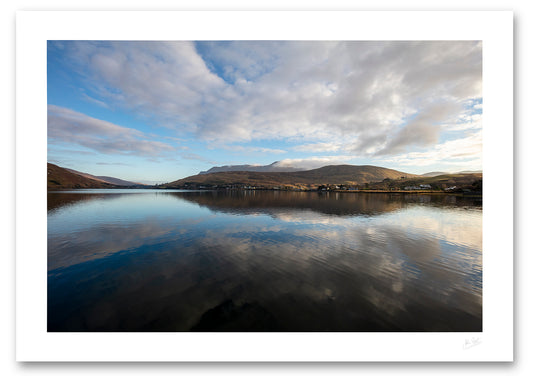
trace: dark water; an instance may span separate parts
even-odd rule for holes
[[[241,192],[118,190],[88,190],[48,194],[48,331],[444,331],[482,331],[482,209],[478,199],[441,195],[391,195],[387,194],[251,191]]]

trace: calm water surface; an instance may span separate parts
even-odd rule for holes
[[[386,194],[246,191],[242,192],[122,190],[82,190],[48,194],[48,331],[482,331],[482,207],[478,199],[441,195],[394,195]]]

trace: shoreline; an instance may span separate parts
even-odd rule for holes
[[[132,189],[141,190],[157,190],[161,191],[170,190],[201,191],[262,191],[310,193],[314,192],[320,194],[341,193],[385,194],[398,194],[403,195],[407,194],[428,195],[450,195],[476,197],[483,197],[482,192],[475,191],[469,192],[451,191],[447,192],[439,190],[381,190],[375,189],[353,190],[301,190],[285,189],[263,188],[245,189],[247,188],[218,188],[220,189],[201,188],[165,187],[134,187],[121,187],[93,188],[80,187],[78,188],[61,188],[47,189],[47,193],[58,193],[63,191],[80,190],[85,190],[89,189],[97,191],[98,190],[128,190]]]

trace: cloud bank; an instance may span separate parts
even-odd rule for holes
[[[155,156],[167,151],[171,151],[174,149],[171,145],[161,142],[148,139],[147,135],[140,131],[114,124],[107,121],[96,119],[75,111],[54,105],[48,105],[48,139],[50,143],[59,143],[74,144],[91,149],[104,154],[126,154],[148,156]]]
[[[83,95],[94,103],[135,113],[152,123],[173,131],[177,137],[190,138],[203,142],[209,147],[232,149],[237,152],[305,153],[316,160],[323,153],[343,159],[347,157],[384,158],[434,150],[432,155],[442,154],[443,142],[480,136],[482,81],[482,44],[476,41],[408,41],[404,42],[368,41],[281,41],[175,42],[107,42],[71,41],[49,43],[49,49],[61,49],[66,64],[84,80],[87,92]],[[75,142],[102,152],[116,151],[125,153],[136,150],[145,155],[156,155],[158,150],[170,150],[167,144],[149,140],[132,130],[119,129],[115,126],[52,106],[49,120],[54,138]],[[79,135],[69,131],[65,120],[75,119],[78,124]],[[117,136],[113,141],[96,133]],[[266,142],[283,143],[271,147]]]

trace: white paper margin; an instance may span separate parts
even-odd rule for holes
[[[158,12],[17,12],[16,33],[16,191],[16,360],[21,361],[513,361],[513,13],[508,11],[464,12],[440,12],[270,11],[264,12],[224,11]],[[46,248],[47,242],[46,191],[47,127],[46,66],[47,40],[246,40],[483,40],[483,151],[484,187],[483,218],[483,333],[133,333],[46,333]]]

